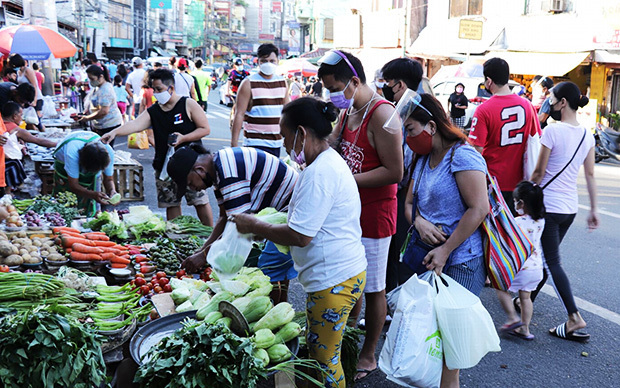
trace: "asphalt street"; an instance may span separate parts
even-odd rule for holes
[[[620,296],[618,280],[620,273],[620,162],[603,162],[595,166],[601,227],[592,233],[587,232],[585,219],[589,203],[583,172],[579,178],[580,210],[561,247],[563,267],[568,275],[579,308],[588,325],[587,332],[591,334],[591,340],[585,344],[558,339],[548,334],[548,330],[566,320],[566,313],[550,286],[546,286],[534,304],[534,314],[531,330],[536,337],[534,341],[529,342],[509,336],[502,337],[500,352],[489,354],[475,367],[461,372],[461,387],[620,387],[620,373],[617,368],[620,357]],[[213,152],[230,145],[229,115],[230,109],[218,103],[219,89],[210,94],[207,113],[212,133],[202,141]],[[144,166],[145,182],[145,201],[141,203],[123,202],[120,207],[144,204],[155,210],[157,205],[152,164],[153,150],[127,150],[126,139],[118,138],[115,148],[131,152]],[[484,288],[481,297],[482,303],[490,313],[497,327],[504,323],[504,314],[493,290]],[[378,371],[354,385],[356,388],[367,387],[393,388],[400,386],[387,380],[384,374]],[[293,282],[291,286],[290,299],[296,309],[303,310],[305,295],[299,283]],[[215,218],[219,215],[212,190],[209,190]],[[183,213],[195,215],[194,209],[183,205]],[[377,359],[381,349],[382,341],[377,351]]]

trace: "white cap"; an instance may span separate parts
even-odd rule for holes
[[[132,58],[132,64],[136,66],[142,65],[142,60],[141,58],[136,56],[137,57]]]

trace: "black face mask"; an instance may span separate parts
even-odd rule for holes
[[[551,106],[550,114],[549,114],[552,119],[556,121],[561,121],[562,115],[561,111],[559,110],[554,110],[553,107],[555,106]]]
[[[391,102],[395,102],[394,96],[395,94],[393,90],[393,87],[397,85],[395,85],[391,87],[386,84],[382,88],[383,95],[387,100]]]

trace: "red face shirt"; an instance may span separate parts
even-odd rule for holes
[[[527,137],[536,132],[540,134],[540,124],[534,109],[529,101],[519,96],[513,94],[502,96],[494,96],[479,106],[475,111],[469,136],[474,146],[483,148],[482,154],[487,162],[489,173],[497,178],[501,191],[513,191],[516,185],[524,179],[523,172],[523,156],[526,149]]]

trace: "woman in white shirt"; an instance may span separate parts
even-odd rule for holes
[[[241,214],[233,216],[240,233],[252,233],[279,244],[291,246],[291,254],[302,285],[307,294],[307,343],[311,357],[318,361],[327,373],[326,386],[344,388],[346,384],[340,360],[340,347],[345,326],[351,310],[361,295],[365,285],[367,264],[361,238],[360,216],[361,206],[357,186],[348,166],[335,150],[330,147],[327,140],[332,130],[331,122],[337,118],[338,110],[332,103],[304,97],[291,102],[283,108],[280,123],[281,133],[284,138],[284,145],[292,160],[306,166],[299,177],[289,205],[288,225],[273,225],[259,221],[251,215]]]
[[[576,110],[588,104],[588,97],[582,96],[577,85],[571,82],[561,82],[553,88],[550,95],[551,110],[550,115],[556,122],[545,127],[541,141],[542,145],[536,168],[531,178],[533,182],[541,185],[544,191],[544,203],[546,208],[545,225],[541,239],[542,248],[547,269],[541,282],[531,296],[532,302],[550,274],[557,292],[568,314],[568,321],[550,330],[550,334],[563,339],[578,341],[587,341],[590,335],[580,331],[586,327],[586,323],[579,313],[571,290],[570,283],[560,263],[559,246],[576,216],[578,208],[577,177],[580,167],[584,166],[585,175],[590,202],[590,210],[587,219],[588,227],[591,231],[599,227],[599,219],[597,213],[596,188],[594,176],[594,151],[595,141],[592,134],[577,121]]]

